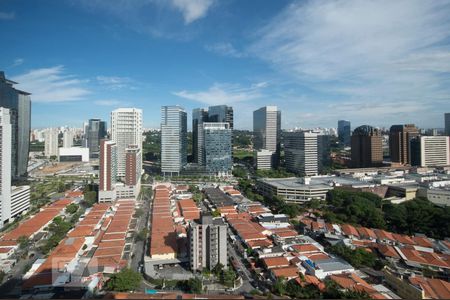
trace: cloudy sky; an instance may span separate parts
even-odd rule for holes
[[[236,128],[251,128],[253,110],[265,105],[277,105],[282,111],[282,128],[303,127],[336,127],[338,118],[351,120],[353,127],[363,124],[386,126],[396,123],[414,123],[421,127],[443,127],[443,112],[450,111],[450,1],[396,0],[365,1],[355,0],[264,1],[260,0],[120,0],[112,1],[104,0],[18,1],[0,0],[0,70],[4,70],[7,77],[19,83],[18,88],[31,92],[33,102],[32,127],[42,127],[63,125],[80,126],[87,118],[98,117],[108,120],[110,111],[120,106],[132,106],[144,109],[144,126],[159,127],[161,106],[178,104],[185,107],[190,118],[193,108],[219,104],[234,106]]]

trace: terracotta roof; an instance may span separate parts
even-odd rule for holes
[[[275,268],[274,268],[270,270],[274,277],[277,278],[283,277],[287,279],[289,279],[296,278],[298,275],[298,268],[294,266],[287,266],[289,267]]]
[[[287,258],[285,257],[265,257],[267,258],[263,258],[262,260],[267,268],[271,269],[272,268],[285,266],[289,266],[289,262]]]
[[[359,237],[359,234],[355,227],[349,224],[344,224],[340,226],[344,234],[348,236],[352,236]]]
[[[321,252],[319,251],[321,250],[314,245],[312,244],[299,244],[291,246],[293,249],[294,250],[300,253]]]
[[[385,257],[390,257],[399,259],[400,257],[394,247],[388,245],[378,244],[377,250]]]
[[[450,283],[439,279],[433,279],[417,276],[413,277],[409,277],[410,283],[417,287],[422,289],[424,291],[427,298],[438,299],[450,299]]]
[[[393,237],[396,241],[397,242],[402,244],[413,245],[415,244],[414,240],[410,237],[406,235],[399,234],[393,233],[392,235]]]
[[[392,233],[386,231],[381,229],[374,229],[375,234],[376,234],[378,239],[383,240],[395,241],[394,237],[393,237]]]
[[[433,244],[430,239],[429,239],[425,237],[413,236],[412,238],[415,243],[420,246],[424,247],[433,248]]]
[[[358,232],[360,237],[364,238],[368,238],[375,239],[377,238],[377,236],[373,230],[369,228],[363,227],[357,227],[356,229]]]

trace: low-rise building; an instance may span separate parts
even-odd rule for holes
[[[58,149],[58,156],[59,162],[89,162],[89,148],[77,147],[70,147],[68,148],[62,147]]]

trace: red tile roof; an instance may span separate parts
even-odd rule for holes
[[[439,279],[433,279],[417,276],[413,277],[409,277],[410,283],[424,291],[427,298],[436,299],[450,299],[450,283]]]

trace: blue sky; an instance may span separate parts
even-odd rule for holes
[[[364,1],[350,0],[271,1],[255,0],[162,0],[110,1],[104,0],[18,1],[0,0],[0,69],[5,71],[8,78],[20,82],[17,87],[33,93],[32,127],[67,126],[80,126],[87,118],[98,117],[109,120],[109,112],[117,107],[130,106],[143,108],[145,127],[159,127],[161,105],[179,104],[186,108],[190,119],[192,109],[217,104],[228,104],[234,107],[236,128],[251,128],[253,110],[265,105],[277,105],[282,111],[282,127],[336,127],[337,119],[350,119],[353,126],[364,124],[387,126],[396,123],[414,123],[422,127],[443,127],[443,113],[450,111],[450,1],[397,0]]]

